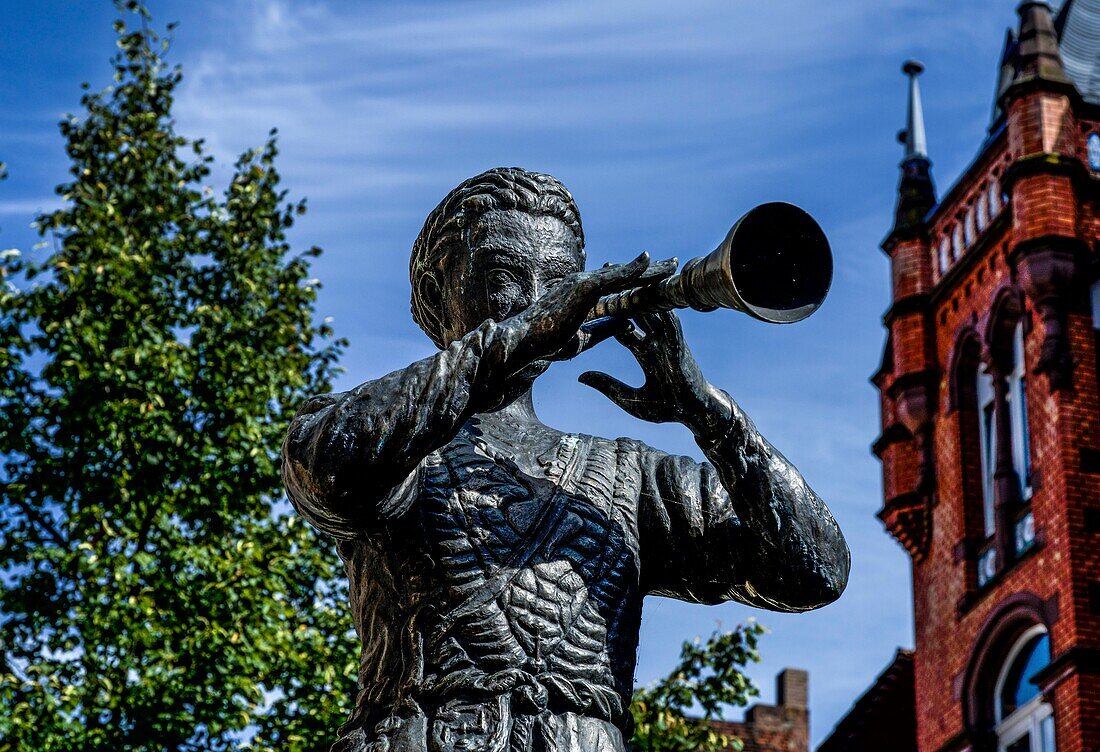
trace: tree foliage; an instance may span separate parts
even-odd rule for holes
[[[717,732],[707,721],[721,718],[725,706],[743,706],[759,692],[741,670],[748,662],[758,662],[757,641],[766,630],[756,622],[750,622],[731,631],[716,632],[705,642],[699,640],[683,642],[679,664],[669,675],[653,684],[635,691],[631,707],[635,728],[632,744],[636,752],[717,752],[743,749],[742,741]],[[703,718],[691,718],[688,714],[702,709]]]
[[[330,546],[282,504],[277,467],[279,444],[292,412],[307,396],[328,390],[343,343],[313,321],[318,283],[308,278],[313,249],[294,254],[285,235],[305,206],[280,191],[275,137],[237,160],[227,189],[218,194],[208,185],[212,160],[201,143],[176,134],[171,108],[182,73],[163,62],[169,43],[150,30],[147,11],[135,0],[119,0],[114,85],[82,98],[83,115],[61,121],[72,178],[57,189],[64,206],[35,220],[46,249],[41,259],[0,251],[0,569],[5,587],[0,603],[0,752],[130,750],[324,749],[351,707],[358,642],[349,632],[344,579]],[[704,723],[758,693],[739,669],[757,657],[758,624],[683,645],[680,664],[666,679],[636,691],[631,708],[638,752],[706,752],[740,747]],[[705,719],[686,717],[700,707]]]
[[[240,747],[312,750],[327,747],[354,694],[356,641],[350,633],[343,579],[330,545],[288,511],[279,486],[278,449],[292,412],[308,395],[328,390],[342,342],[312,320],[318,284],[309,278],[310,258],[320,251],[292,252],[285,234],[305,205],[288,201],[279,187],[275,136],[237,161],[228,188],[218,194],[207,185],[212,161],[202,143],[177,135],[171,109],[181,71],[164,63],[168,42],[150,30],[146,10],[134,1],[120,3],[113,87],[82,97],[83,115],[61,122],[72,178],[57,188],[64,207],[36,218],[46,249],[25,258],[10,250],[0,256],[0,562],[6,586],[0,604],[0,750],[220,750]]]

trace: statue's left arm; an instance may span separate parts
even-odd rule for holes
[[[636,417],[655,422],[681,422],[689,428],[709,462],[700,463],[636,445],[640,474],[638,501],[643,586],[646,592],[705,603],[735,600],[771,610],[804,611],[835,601],[846,587],[850,563],[849,549],[832,514],[795,467],[760,434],[753,423],[729,395],[707,383],[683,341],[678,322],[672,314],[659,314],[639,320],[647,335],[643,341],[622,338],[638,359],[648,380],[637,390],[598,372],[583,375],[581,381],[599,390]]]
[[[729,433],[696,433],[696,439],[709,461],[704,463],[652,450],[640,450],[639,525],[641,539],[643,584],[647,592],[704,603],[734,600],[771,610],[800,611],[817,608],[838,599],[846,584],[849,570],[849,552],[841,532],[830,511],[790,462],[761,436],[747,416],[730,400]]]

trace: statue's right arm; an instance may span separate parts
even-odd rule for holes
[[[497,407],[506,396],[510,379],[533,362],[553,356],[572,344],[598,298],[633,286],[648,267],[647,253],[630,263],[570,274],[523,310],[496,323],[490,319],[437,354],[345,393],[315,397],[296,415],[284,442],[282,472],[290,500],[316,527],[338,538],[352,538],[369,530],[374,523],[401,515],[415,494],[415,470],[424,458],[450,441],[471,415]],[[659,284],[661,275],[647,279],[646,284]]]
[[[346,392],[312,397],[295,416],[283,445],[283,479],[294,507],[321,530],[340,538],[355,537],[382,519],[399,515],[411,494],[393,492],[415,482],[414,470],[427,455],[450,441],[469,417],[492,406],[502,398],[507,376],[523,368],[523,328],[513,318],[499,324],[488,321],[436,354]]]

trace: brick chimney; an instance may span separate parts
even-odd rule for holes
[[[778,674],[776,681],[777,691],[777,705],[756,704],[747,709],[744,722],[713,721],[712,725],[720,732],[740,738],[744,743],[744,752],[809,752],[808,672],[800,669],[786,668]]]
[[[807,671],[800,669],[786,668],[777,677],[777,702],[779,706],[794,709],[808,710],[808,690],[809,676]]]

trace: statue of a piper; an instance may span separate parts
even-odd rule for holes
[[[731,600],[777,611],[812,610],[837,599],[847,583],[850,552],[828,508],[789,462],[765,440],[731,397],[706,381],[684,340],[674,307],[736,307],[769,321],[795,321],[818,306],[831,279],[831,257],[816,222],[789,204],[769,204],[747,215],[716,251],[675,272],[675,261],[651,264],[645,254],[629,263],[585,271],[584,237],[575,201],[558,179],[516,168],[498,168],[461,183],[432,211],[414,245],[410,267],[413,317],[440,349],[439,353],[344,393],[314,397],[296,415],[284,445],[284,479],[294,506],[316,527],[335,538],[348,575],[355,625],[362,641],[360,694],[333,752],[624,752],[630,731],[630,704],[643,596],[655,594],[708,605]],[[532,407],[531,385],[554,361],[568,358],[613,335],[633,353],[645,374],[644,387],[632,388],[603,373],[587,372],[580,379],[642,421],[681,423],[690,429],[709,463],[667,454],[633,440],[563,433],[543,424]]]

